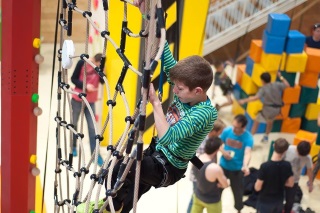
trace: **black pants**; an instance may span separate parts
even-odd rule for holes
[[[233,193],[234,199],[235,205],[234,203],[234,208],[238,210],[239,212],[243,207],[243,201],[244,183],[244,175],[242,171],[241,170],[237,171],[233,171],[227,170],[223,168],[224,173],[226,177],[230,180],[230,185]]]
[[[141,166],[140,179],[139,186],[138,199],[152,187],[161,187],[164,180],[165,175],[167,175],[167,182],[166,187],[175,183],[183,177],[186,169],[179,169],[170,164],[164,154],[160,152],[155,151],[154,153],[144,152],[143,160],[141,162]],[[135,173],[136,163],[133,163],[129,172],[121,188],[117,191],[117,195],[113,199],[113,203],[116,210],[120,209],[123,205],[122,213],[127,213],[132,209],[133,205],[134,189]],[[113,172],[112,179],[112,186],[114,185],[117,179],[117,174],[121,165],[122,161],[119,161],[115,167]]]
[[[285,197],[286,202],[284,208],[284,213],[290,213],[292,209],[295,199],[295,197],[298,187],[298,183],[295,183],[293,187],[285,187]]]

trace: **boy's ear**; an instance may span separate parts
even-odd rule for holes
[[[203,93],[203,89],[200,87],[196,87],[195,89],[195,93],[198,94],[202,94]]]

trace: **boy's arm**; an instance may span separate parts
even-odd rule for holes
[[[254,189],[258,192],[261,190],[264,182],[263,180],[257,179],[254,186]]]
[[[221,188],[225,188],[229,186],[229,184],[225,175],[224,174],[223,170],[222,170],[220,166],[219,169],[216,175],[217,175],[218,185]],[[216,166],[218,166],[217,164]]]
[[[168,42],[166,41],[163,53],[164,55],[162,63],[164,63],[164,72],[166,73],[168,80],[168,82],[172,84],[171,80],[170,82],[169,73],[170,69],[175,66],[177,62],[174,58],[170,50]]]
[[[241,105],[245,104],[245,103],[254,101],[259,99],[259,96],[257,95],[253,95],[255,96],[250,96],[247,98],[238,100],[238,103]]]
[[[247,147],[246,146],[245,151],[243,162],[242,171],[244,172],[244,176],[246,176],[250,174],[250,171],[248,165],[251,158],[251,147]]]
[[[312,168],[307,168],[307,173],[306,171],[308,178],[308,191],[311,192],[313,191],[313,177]]]
[[[71,78],[72,83],[78,88],[82,89],[83,87],[83,81],[79,80],[82,67],[84,65],[84,61],[81,60],[77,62],[76,66],[72,75]]]
[[[168,130],[170,126],[166,120],[165,114],[164,114],[161,103],[157,95],[156,94],[153,84],[151,82],[149,90],[149,100],[153,107],[153,111],[155,123],[155,125],[159,138],[162,138]]]
[[[291,176],[286,180],[285,186],[288,187],[293,187],[294,185],[294,178],[295,177]]]

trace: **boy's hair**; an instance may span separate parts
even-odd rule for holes
[[[190,91],[196,88],[197,87],[201,87],[204,91],[205,92],[208,90],[212,83],[213,79],[213,72],[211,67],[208,61],[207,62],[204,58],[194,55],[196,56],[191,56],[179,61],[170,71],[170,78],[172,82],[174,81],[178,81],[184,84],[188,87]]]
[[[217,151],[220,147],[222,143],[222,140],[218,137],[212,137],[207,139],[205,144],[204,151],[205,153],[210,155],[211,154]]]
[[[284,138],[277,138],[279,139],[275,140],[274,147],[274,151],[279,154],[283,154],[288,149],[289,145],[288,141]]]
[[[211,129],[217,132],[225,128],[226,125],[225,124],[222,120],[218,118],[214,123],[213,125],[213,129]]]
[[[313,25],[313,30],[317,30],[315,29],[320,28],[320,23],[317,23]]]
[[[235,116],[234,120],[235,120],[239,123],[240,123],[242,128],[246,126],[248,122],[247,117],[246,119],[245,115],[241,114],[239,114]]]
[[[271,81],[271,75],[267,72],[265,72],[260,75],[260,79],[264,81],[266,83],[270,83]]]
[[[306,141],[301,141],[297,146],[297,150],[300,156],[306,156],[310,153],[311,147],[310,143]]]
[[[101,53],[97,53],[94,57],[95,62],[100,62],[102,57],[102,54]]]

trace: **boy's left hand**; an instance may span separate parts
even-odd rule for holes
[[[157,103],[160,103],[160,101],[157,95],[156,96],[156,92],[152,83],[150,83],[149,92],[149,102],[153,105]]]

